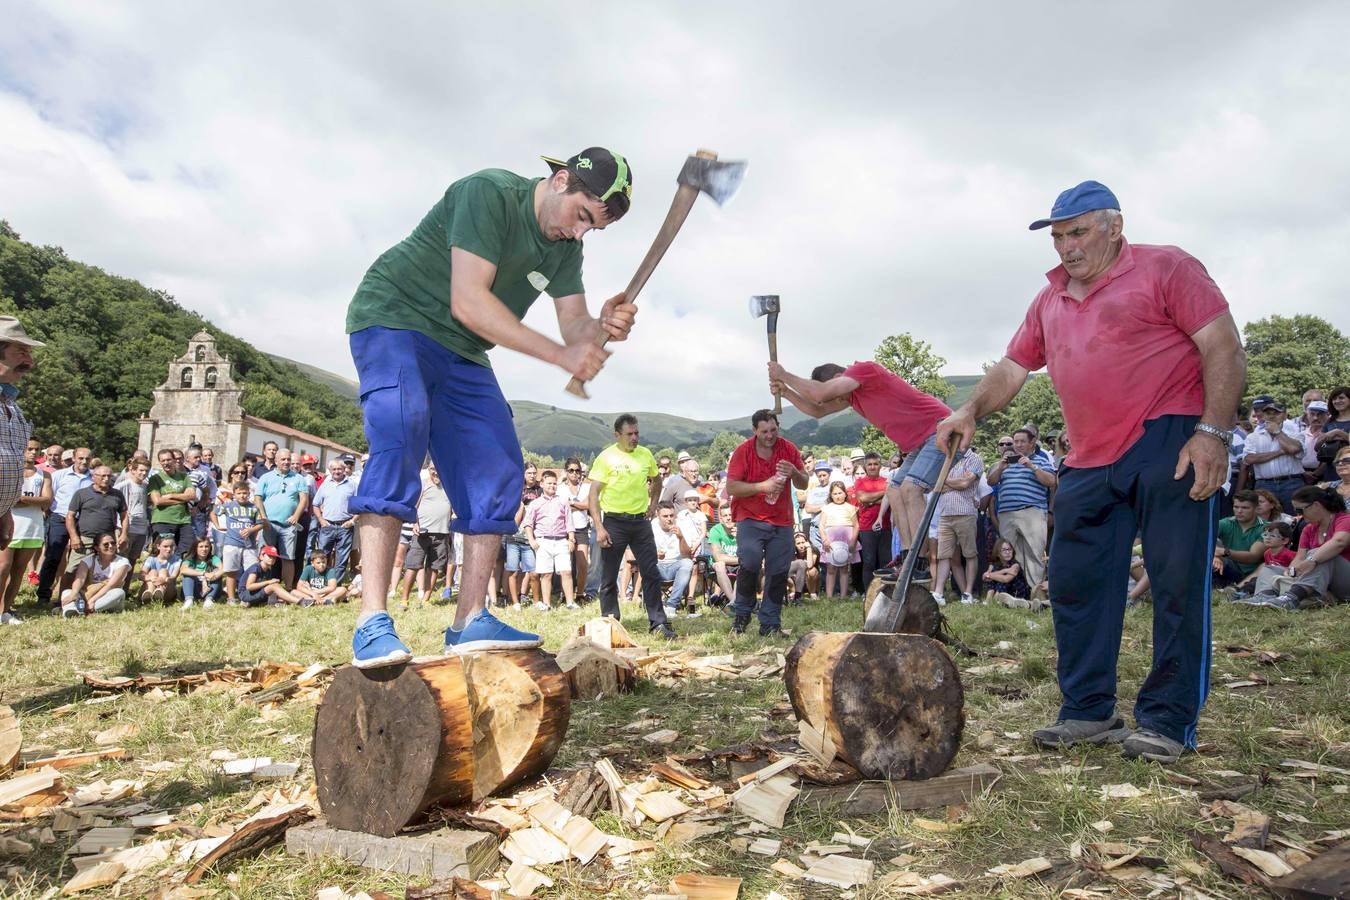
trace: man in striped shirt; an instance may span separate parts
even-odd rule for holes
[[[1044,579],[1046,569],[1044,558],[1047,541],[1047,517],[1050,490],[1057,484],[1055,472],[1037,451],[1036,441],[1030,430],[1023,428],[1013,433],[1013,450],[1004,455],[990,471],[986,479],[991,486],[997,486],[996,505],[1000,535],[1011,543],[1028,581],[1033,588]]]
[[[0,547],[8,547],[13,533],[13,520],[10,512],[21,491],[24,467],[24,453],[32,431],[30,424],[23,415],[17,403],[18,389],[15,384],[33,368],[32,348],[45,345],[28,337],[21,323],[15,317],[3,316],[0,320]]]

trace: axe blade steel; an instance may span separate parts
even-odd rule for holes
[[[749,302],[749,310],[752,318],[757,318],[768,314],[780,312],[780,295],[753,295]]]
[[[694,187],[711,198],[720,206],[725,204],[739,189],[747,165],[746,161],[728,161],[690,156],[686,160],[677,180],[678,184]]]

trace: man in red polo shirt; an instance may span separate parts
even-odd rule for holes
[[[786,596],[790,564],[795,555],[792,500],[787,494],[793,487],[804,489],[809,481],[799,451],[791,442],[780,436],[778,419],[772,411],[763,408],[752,415],[753,435],[732,452],[727,469],[727,493],[731,497],[732,516],[735,521],[739,564],[735,601],[732,607],[734,634],[743,634],[755,610],[761,567],[764,572],[763,597],[758,610],[761,636],[781,634],[781,608]]]
[[[935,441],[936,424],[952,412],[940,399],[922,392],[877,362],[861,361],[846,368],[831,362],[815,367],[809,379],[794,375],[775,362],[768,363],[771,389],[806,414],[818,418],[851,407],[907,454],[904,463],[891,473],[886,491],[892,521],[903,548],[910,548],[924,509],[924,494],[932,490],[946,455]],[[915,576],[918,581],[927,580],[926,569]]]
[[[973,438],[977,420],[1009,405],[1032,371],[1047,366],[1074,442],[1059,474],[1048,576],[1058,655],[1057,672],[1063,699],[1057,722],[1032,734],[1041,748],[1122,742],[1123,755],[1171,763],[1196,742],[1195,726],[1209,686],[1211,560],[1215,544],[1215,492],[1227,478],[1230,431],[1245,378],[1245,355],[1225,298],[1199,261],[1174,246],[1132,245],[1125,241],[1119,203],[1107,187],[1091,180],[1061,193],[1048,218],[1032,223],[1032,230],[1048,226],[1062,264],[1051,270],[1002,360],[987,372],[969,401],[936,429],[939,442],[958,434],[964,448]],[[1140,531],[1154,604],[1153,667],[1137,694],[1134,733],[1116,713],[1117,667],[1132,543]]]

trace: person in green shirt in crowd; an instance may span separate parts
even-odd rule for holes
[[[524,465],[510,410],[491,368],[487,353],[496,344],[556,366],[585,382],[596,376],[609,354],[597,342],[627,338],[637,310],[621,292],[603,303],[598,318],[590,315],[582,281],[582,237],[618,221],[630,208],[633,176],[625,158],[602,147],[592,147],[564,161],[545,157],[553,173],[547,178],[528,178],[498,169],[483,170],[454,182],[408,237],[381,255],[368,270],[349,305],[346,326],[359,379],[369,458],[348,509],[357,516],[363,567],[362,606],[353,640],[353,665],[364,668],[397,664],[412,658],[384,607],[401,523],[415,521],[421,485],[419,472],[428,450],[442,478],[456,516],[449,527],[464,535],[464,563],[454,623],[445,631],[445,652],[536,647],[541,639],[498,621],[486,607],[486,591],[503,535],[515,532]],[[562,341],[557,342],[520,321],[542,291],[553,297]]]
[[[176,551],[181,558],[189,555],[196,540],[196,534],[191,517],[191,505],[197,501],[198,493],[189,476],[183,467],[180,457],[170,448],[160,449],[157,455],[160,471],[152,474],[147,483],[147,490],[152,508],[150,519],[150,530],[153,535],[175,537]]]
[[[1258,498],[1254,491],[1245,490],[1234,493],[1232,503],[1233,515],[1220,520],[1218,527],[1218,542],[1213,561],[1213,583],[1215,587],[1235,585],[1247,577],[1262,563],[1265,546],[1263,542],[1264,523],[1256,514]]]
[[[662,481],[655,458],[648,449],[639,445],[639,426],[635,416],[625,413],[617,417],[614,424],[615,441],[597,456],[589,471],[590,509],[602,558],[602,579],[600,591],[601,614],[617,620],[621,619],[616,579],[626,550],[631,548],[642,578],[643,597],[648,616],[649,631],[668,640],[677,637],[668,621],[661,594],[661,579],[655,540],[647,514],[650,504],[660,496]]]
[[[732,515],[731,505],[729,501],[722,505],[719,511],[719,522],[709,530],[708,539],[714,562],[714,569],[723,601],[729,604],[734,597],[734,590],[730,576],[737,574],[739,567],[739,559],[736,535],[736,524]]]

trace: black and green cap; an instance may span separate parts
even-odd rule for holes
[[[631,202],[632,184],[632,171],[624,157],[605,148],[592,146],[564,161],[546,156],[542,157],[555,173],[561,169],[567,169],[571,174],[580,179],[593,194],[606,205],[611,219],[617,220],[628,211]]]

